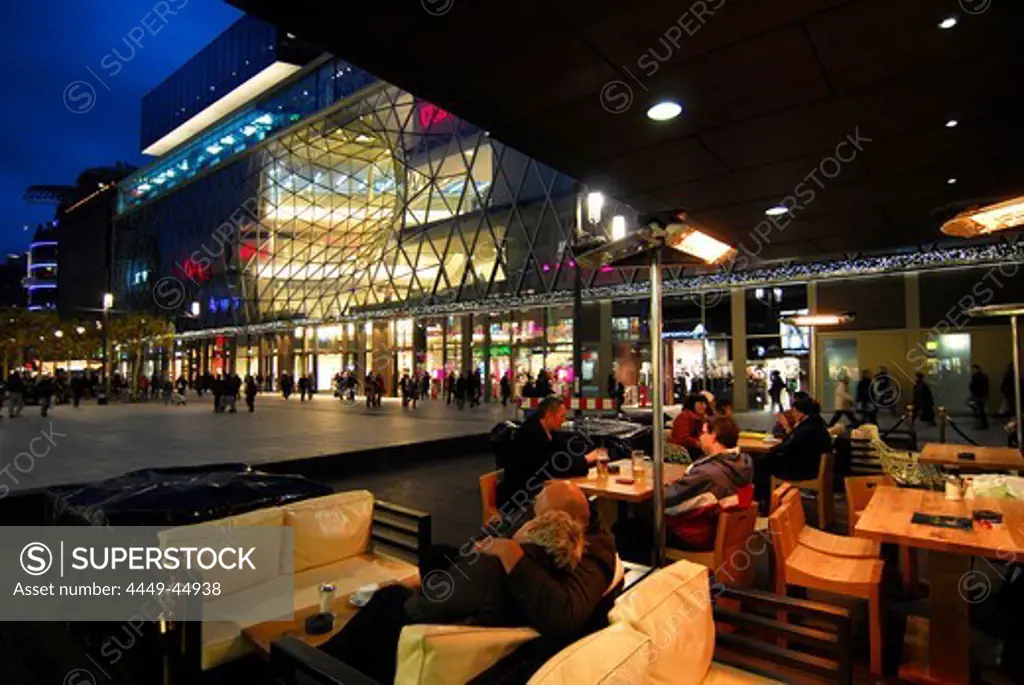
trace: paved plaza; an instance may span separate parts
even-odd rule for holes
[[[399,400],[386,399],[381,408],[369,409],[361,404],[346,406],[326,394],[303,403],[295,395],[287,401],[277,395],[260,395],[252,415],[240,401],[238,414],[214,414],[210,397],[199,399],[191,392],[187,407],[166,406],[160,401],[102,406],[89,402],[76,409],[67,404],[53,408],[47,418],[41,418],[39,406],[26,407],[21,418],[9,419],[5,410],[0,423],[0,470],[0,482],[13,490],[92,481],[147,467],[190,466],[235,461],[258,464],[333,455],[487,433],[499,419],[515,416],[515,408],[492,404],[461,411],[438,400],[421,402],[417,409],[403,409]]]
[[[259,395],[255,414],[248,413],[240,402],[238,414],[214,414],[209,396],[199,399],[192,392],[187,407],[165,406],[162,401],[102,406],[89,402],[76,409],[67,404],[53,408],[48,418],[41,418],[39,407],[29,405],[19,419],[0,418],[0,484],[14,490],[93,481],[148,467],[190,466],[239,461],[254,465],[344,454],[488,433],[496,422],[516,415],[515,407],[493,403],[461,411],[438,400],[421,401],[416,409],[403,409],[399,400],[387,398],[381,408],[368,409],[361,403],[350,407],[325,394],[304,403],[294,396],[287,401],[277,395]],[[1005,445],[1002,421],[993,419],[989,431],[973,431],[969,417],[957,417],[957,422],[971,438],[982,444]],[[736,417],[744,430],[769,430],[774,418],[765,413],[745,412]],[[919,443],[937,440],[936,428],[919,427]],[[893,423],[894,419],[884,414],[880,419],[883,429]],[[964,442],[950,429],[948,442]]]

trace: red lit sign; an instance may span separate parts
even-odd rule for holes
[[[443,121],[455,119],[454,115],[439,107],[431,103],[425,102],[421,102],[419,108],[419,118],[420,124],[423,129],[428,129]]]
[[[185,276],[193,282],[204,282],[210,278],[209,267],[190,258],[177,265],[183,272]]]

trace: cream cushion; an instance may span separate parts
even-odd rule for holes
[[[368,491],[363,490],[339,493],[298,503],[284,507],[284,524],[294,529],[294,572],[297,573],[365,552],[369,543],[374,504],[373,494]]]
[[[687,561],[680,561],[656,571],[619,598],[609,615],[609,620],[614,624],[627,624],[651,640],[654,652],[645,672],[645,683],[701,683],[711,663],[714,650],[715,633],[708,572],[706,567]]]
[[[237,527],[259,527],[266,528],[265,534],[261,534],[253,552],[249,557],[255,569],[242,572],[213,568],[201,572],[202,582],[221,583],[221,595],[233,594],[247,588],[257,586],[282,574],[281,557],[287,550],[281,528],[284,520],[284,514],[280,507],[249,512],[231,517],[159,531],[158,537],[161,548],[178,547],[201,547],[208,546],[219,548],[228,544],[234,546],[255,540],[234,539],[230,535],[230,529]]]
[[[398,645],[395,685],[437,685],[443,683],[464,683],[472,679],[526,642],[539,636],[530,628],[494,628],[471,626],[437,625],[412,625],[403,628]]]
[[[529,681],[529,685],[577,685],[593,683],[612,685],[628,685],[648,682],[645,675],[653,648],[651,640],[628,625],[621,623],[615,624],[575,642],[558,653],[541,667]],[[673,682],[680,683],[698,682],[681,678]]]

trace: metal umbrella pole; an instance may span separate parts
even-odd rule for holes
[[[1021,358],[1019,328],[1019,315],[1014,314],[1011,318],[1011,326],[1013,349],[1014,384],[1015,402],[1015,407],[1016,435],[1019,449],[1024,453],[1024,425],[1022,425],[1021,388]]]
[[[663,381],[662,372],[662,282],[660,250],[655,250],[650,268],[650,318],[649,322],[651,345],[653,428],[653,525],[654,541],[653,560],[655,568],[660,568],[665,557],[664,483],[663,471],[664,445]]]

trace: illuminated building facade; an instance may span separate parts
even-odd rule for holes
[[[604,268],[579,274],[585,303],[575,331],[571,297],[577,272],[572,246],[576,229],[607,235],[637,219],[629,209],[608,199],[598,208],[580,183],[492,138],[486,131],[332,56],[281,67],[276,43],[264,67],[226,92],[244,91],[245,102],[203,101],[173,128],[145,126],[144,144],[161,151],[155,162],[120,182],[115,237],[114,294],[119,306],[163,312],[174,318],[180,334],[174,349],[154,351],[151,363],[175,375],[228,371],[262,376],[269,387],[284,373],[311,375],[320,391],[328,389],[335,374],[350,369],[361,377],[371,368],[383,375],[390,394],[402,372],[426,371],[436,380],[449,372],[479,368],[492,397],[503,374],[511,375],[516,389],[544,368],[554,376],[556,391],[573,385],[573,336],[582,342],[581,381],[587,394],[606,395],[606,381],[613,368],[631,391],[649,380],[650,342],[646,324],[646,274],[641,270]],[[773,360],[800,386],[830,362],[811,358],[807,333],[779,330],[778,315],[816,307],[823,299],[809,282],[858,275],[896,278],[902,299],[904,270],[939,265],[991,264],[1006,257],[977,250],[965,256],[948,255],[932,263],[909,254],[897,258],[775,268],[698,275],[666,269],[666,335],[671,369],[727,393],[744,375],[760,388]],[[173,86],[177,74],[160,88],[204,93],[203,85]],[[763,393],[735,398],[737,407],[756,406]],[[183,79],[208,72],[185,65]],[[250,44],[230,29],[232,42]]]

